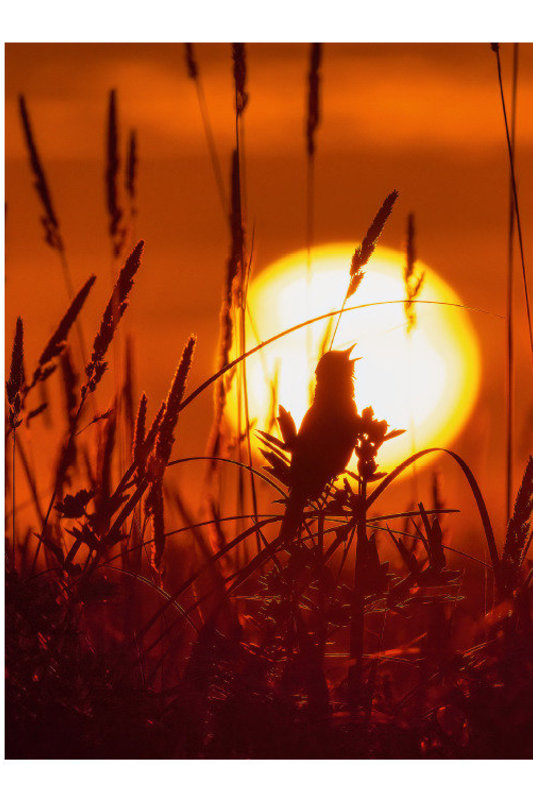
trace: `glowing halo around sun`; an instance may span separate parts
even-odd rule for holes
[[[359,412],[371,404],[378,418],[387,420],[392,427],[407,429],[405,434],[384,444],[380,452],[379,466],[388,471],[417,449],[448,446],[468,419],[477,395],[480,375],[480,357],[475,333],[466,309],[441,305],[416,304],[416,327],[407,335],[403,301],[399,303],[349,311],[342,316],[334,343],[335,350],[357,343],[352,355],[362,359],[355,364],[355,397]],[[313,248],[310,283],[307,278],[307,252],[302,250],[281,258],[259,274],[249,286],[246,349],[296,324],[341,307],[347,287],[349,266],[354,249],[354,244],[339,243]],[[272,417],[272,398],[290,410],[298,427],[309,405],[316,364],[328,322],[324,320],[287,335],[247,359],[246,368],[250,419],[255,429],[267,430]],[[347,307],[388,300],[405,300],[403,279],[404,254],[379,246],[365,270],[365,277]],[[419,299],[458,304],[462,301],[445,281],[426,265],[419,262],[426,275]],[[229,405],[230,422],[237,424],[237,404],[234,396]]]

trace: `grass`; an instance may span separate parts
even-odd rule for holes
[[[399,434],[367,408],[360,412],[356,472],[345,472],[306,503],[291,538],[279,535],[291,488],[290,459],[296,433],[290,414],[277,406],[276,386],[264,385],[280,423],[261,433],[253,430],[247,405],[246,358],[295,330],[325,319],[333,322],[365,305],[349,305],[397,197],[389,194],[347,268],[348,291],[341,308],[288,329],[248,350],[243,332],[254,247],[246,235],[242,162],[243,115],[249,99],[244,45],[233,46],[237,142],[231,165],[230,246],[224,281],[217,371],[195,388],[188,383],[197,344],[193,335],[185,343],[167,394],[150,420],[147,395],[135,398],[132,350],[119,373],[114,359],[114,398],[105,413],[90,409],[86,399],[97,395],[143,260],[142,240],[125,256],[101,320],[83,319],[84,331],[95,329],[91,357],[81,363],[69,340],[96,278],[90,277],[72,300],[27,380],[24,361],[24,324],[17,322],[7,385],[8,518],[6,556],[6,683],[7,757],[12,758],[529,758],[533,750],[533,674],[531,522],[533,507],[533,458],[528,461],[500,553],[481,489],[468,465],[457,452],[439,450],[461,469],[479,513],[477,535],[489,554],[486,562],[451,546],[448,519],[459,510],[446,505],[436,489],[431,506],[408,497],[400,509],[383,515],[375,505],[398,477],[437,448],[418,451],[386,475],[379,468],[380,448],[386,440]],[[107,180],[111,243],[123,250],[125,237],[116,226],[126,217],[131,228],[135,205],[136,145],[130,134],[127,159],[118,158],[116,95],[110,94]],[[58,379],[64,393],[63,425],[56,425],[58,457],[45,505],[24,446],[26,427],[40,424],[47,408],[34,395]],[[183,413],[194,425],[195,399],[211,389],[215,395],[214,418],[206,455],[177,458]],[[200,511],[182,489],[178,475],[196,461],[208,465]],[[407,326],[416,327],[417,275],[414,270],[413,223],[405,268],[406,294],[405,307]],[[17,501],[14,475],[18,458],[40,528],[31,525]],[[243,405],[237,437],[225,425],[225,406],[231,382]],[[21,109],[34,174],[36,152],[24,105]],[[190,79],[199,78],[194,50],[185,51]],[[122,160],[129,213],[118,201]],[[491,602],[482,609],[485,579],[495,586]],[[253,438],[261,442],[262,461],[251,451]],[[236,496],[224,491],[235,476]],[[46,197],[41,182],[36,188],[46,209]]]

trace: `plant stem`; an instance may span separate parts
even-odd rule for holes
[[[194,80],[207,145],[217,187],[217,191],[223,211],[224,218],[227,219],[227,204],[225,187],[214,138],[212,130],[202,83],[200,75],[197,75]]]
[[[350,657],[352,661],[348,678],[349,698],[353,707],[357,706],[361,695],[363,672],[364,633],[364,593],[363,582],[367,540],[366,536],[367,486],[366,481],[362,478],[360,486],[361,510],[359,514],[357,525],[357,538],[355,558],[350,631]]]
[[[314,235],[314,156],[310,154],[307,160],[306,215],[306,240],[307,245],[306,270],[306,279],[307,307],[310,308],[311,294],[312,256],[312,250]],[[308,327],[306,333],[306,338],[307,358],[310,365],[312,362],[312,341],[311,328]]]
[[[41,533],[32,563],[31,574],[35,573],[34,572],[42,541],[45,536],[49,519],[57,493],[65,477],[65,471],[62,465],[56,477],[52,495],[42,524]],[[65,452],[67,452],[70,445],[76,434],[77,427],[87,394],[81,400],[70,430]]]
[[[12,505],[13,509],[12,520],[12,547],[13,553],[12,557],[13,561],[13,571],[15,571],[16,549],[15,519],[16,515],[15,510],[15,466],[16,444],[16,418],[13,428],[12,457]]]
[[[514,162],[514,156],[513,147],[511,141],[504,95],[501,68],[501,63],[498,45],[495,50],[497,62],[498,76],[502,107],[506,134],[506,138],[509,157],[511,178],[511,184],[518,235],[525,299],[532,362],[533,364],[533,328],[531,316],[524,251],[520,213],[518,200]]]
[[[346,312],[381,306],[403,304],[405,300],[386,300],[346,307],[327,312],[290,327],[255,346],[226,364],[208,378],[188,395],[184,398],[179,407],[179,412],[187,406],[213,383],[243,360],[260,351],[274,342],[294,332],[312,324]],[[500,318],[502,316],[479,308],[467,306],[463,304],[444,301],[424,300],[415,300],[411,302],[427,305],[435,305],[460,308],[487,314]]]
[[[506,459],[506,501],[507,521],[510,517],[512,501],[513,468],[513,434],[514,412],[514,357],[513,324],[513,269],[515,213],[513,195],[512,174],[509,178],[509,218],[508,241],[507,306],[507,426]],[[513,72],[511,118],[511,143],[513,158],[515,154],[516,114],[516,99],[518,75],[518,44],[514,44],[513,51]]]

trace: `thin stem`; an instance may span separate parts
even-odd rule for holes
[[[237,167],[239,217],[238,224],[240,228],[240,242],[241,246],[239,256],[240,260],[239,269],[239,305],[234,308],[234,322],[240,346],[239,350],[241,355],[245,352],[242,334],[242,294],[244,290],[244,239],[242,199],[241,152],[240,131],[238,105],[237,87],[235,84],[235,136]],[[245,377],[243,360],[236,376],[237,406],[237,450],[238,460],[242,462],[242,445],[241,432],[242,428],[243,400],[242,385]],[[244,477],[242,471],[239,471],[237,486],[237,510],[241,516],[244,511]],[[242,545],[247,558],[247,542]],[[247,430],[249,427],[249,421],[247,417],[245,422]],[[259,539],[256,540],[259,548]],[[240,530],[239,524],[236,530]]]
[[[190,404],[193,400],[213,383],[243,360],[258,352],[263,348],[282,338],[307,326],[342,313],[374,307],[397,304],[404,304],[404,300],[390,300],[363,304],[334,310],[297,324],[275,335],[255,346],[245,353],[240,355],[222,367],[188,395],[179,406],[180,411]],[[464,305],[459,303],[452,303],[444,301],[417,300],[411,302],[429,305],[435,305],[460,308],[481,313],[486,313],[501,319],[501,315],[481,309]]]
[[[217,187],[217,190],[223,213],[225,219],[227,219],[227,206],[226,193],[220,163],[217,152],[209,116],[202,81],[198,74],[194,80],[207,145],[214,175]]]
[[[254,514],[254,520],[257,521],[258,511],[257,495],[256,491],[250,432],[249,402],[247,384],[246,360],[243,360],[242,365],[243,393],[245,414],[246,432],[248,462],[250,469],[250,481],[252,497],[252,502]],[[243,354],[246,350],[246,313],[248,284],[252,261],[253,245],[253,238],[252,240],[252,251],[249,262],[243,294],[240,318],[241,320],[241,351]],[[256,535],[257,552],[260,552],[261,546],[259,530]]]
[[[350,631],[350,656],[355,662],[350,669],[349,678],[350,700],[355,706],[360,696],[362,681],[362,675],[364,644],[364,592],[363,583],[367,548],[366,525],[367,500],[366,493],[367,485],[364,479],[360,482],[361,509],[357,523],[357,539],[355,559]]]
[[[12,521],[12,549],[13,553],[12,557],[13,563],[13,571],[15,571],[16,557],[16,536],[15,532],[16,522],[16,516],[15,509],[16,505],[15,482],[15,464],[16,446],[15,448],[16,440],[16,418],[13,430],[12,453],[12,506],[13,510]]]
[[[348,291],[347,291],[341,308],[339,312],[338,317],[336,321],[335,327],[331,341],[330,346],[330,350],[332,349],[333,345],[338,329],[340,321],[342,315],[345,310],[346,303],[348,299]]]
[[[57,475],[53,490],[45,516],[42,525],[41,534],[34,556],[32,564],[31,573],[34,572],[41,545],[45,534],[49,519],[58,490],[64,478],[64,468],[61,464],[61,469]],[[81,400],[75,417],[73,421],[66,447],[67,452],[76,433],[76,429],[84,404],[87,393]]]
[[[307,247],[306,270],[306,281],[307,307],[310,308],[312,266],[312,249],[314,238],[314,158],[312,154],[308,154],[307,162],[306,210],[306,239]],[[311,329],[307,328],[306,342],[308,363],[311,363],[312,357],[312,344]]]
[[[41,526],[44,521],[44,516],[41,507],[37,490],[37,487],[24,449],[19,436],[16,441],[16,446],[19,452],[20,458],[31,494],[33,503],[38,516]],[[15,436],[13,442],[13,447],[15,447]]]
[[[523,242],[521,222],[517,191],[513,148],[510,135],[504,94],[499,49],[498,44],[495,49],[498,73],[498,77],[504,121],[509,159],[511,178],[511,183],[519,242],[524,290],[530,345],[532,362],[533,364],[533,328],[530,308]]]
[[[240,443],[241,425],[241,398],[244,404],[245,427],[248,462],[250,469],[250,484],[255,522],[258,517],[258,508],[250,433],[250,426],[249,403],[247,384],[246,362],[243,358],[241,371],[242,395],[239,388],[238,412],[239,418],[239,425],[238,434]],[[246,209],[246,182],[244,148],[244,125],[242,117],[238,110],[237,86],[235,88],[235,129],[239,184],[239,206],[241,210],[240,226],[243,230]],[[240,256],[241,270],[240,307],[238,311],[240,326],[240,352],[242,356],[246,351],[246,315],[248,287],[252,264],[254,244],[254,233],[252,237],[249,259],[245,269],[244,235],[241,236],[241,251]],[[239,475],[239,490],[240,512],[244,512],[243,499],[242,471]],[[256,531],[256,545],[258,554],[261,549],[261,530]],[[240,457],[240,445],[239,443],[239,459]]]
[[[506,460],[506,519],[510,518],[511,513],[513,474],[513,462],[514,396],[514,368],[513,313],[513,271],[515,212],[513,200],[512,177],[510,174],[509,181],[509,214],[508,247],[507,298],[507,437]],[[516,122],[516,101],[518,77],[518,62],[519,46],[516,42],[513,47],[513,69],[511,119],[511,142],[513,158],[515,154]]]
[[[59,249],[59,256],[67,291],[68,296],[70,303],[74,298],[74,291],[69,266],[64,248]],[[79,317],[75,324],[76,332],[79,344],[80,352],[82,358],[83,366],[87,363],[87,358],[85,342],[83,331]]]
[[[503,589],[500,579],[499,571],[500,561],[490,518],[479,486],[472,472],[464,460],[453,451],[445,448],[427,448],[406,459],[382,480],[369,496],[366,502],[367,511],[387,487],[408,467],[417,459],[434,452],[442,452],[452,457],[460,466],[468,482],[474,498],[482,521],[493,570],[497,581],[499,590]]]
[[[211,456],[194,456],[192,457],[187,457],[171,461],[169,461],[167,467],[183,463],[194,461],[213,461],[232,464],[241,468],[249,471],[266,482],[286,499],[288,498],[287,494],[284,491],[265,475],[252,467],[242,462],[227,458]]]

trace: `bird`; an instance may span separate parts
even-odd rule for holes
[[[295,535],[301,522],[306,503],[319,497],[327,485],[346,469],[356,443],[361,423],[354,397],[354,365],[357,360],[350,358],[353,345],[345,350],[330,350],[322,355],[315,370],[316,384],[313,401],[305,415],[297,432],[287,444],[292,455],[288,475],[289,495],[280,531],[281,541],[286,542]],[[280,428],[289,417],[292,424],[292,417],[280,407]]]

